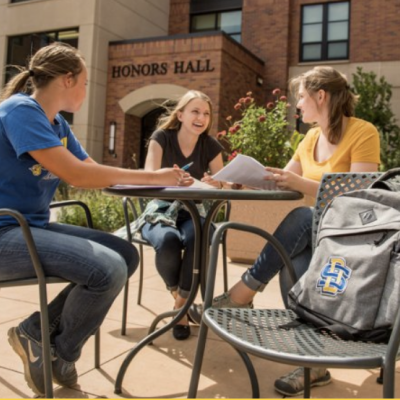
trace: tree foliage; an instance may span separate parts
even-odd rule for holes
[[[383,171],[400,166],[400,127],[395,123],[397,122],[394,114],[391,109],[392,86],[386,80],[382,75],[378,80],[376,72],[363,72],[362,68],[358,67],[356,72],[353,76],[353,85],[352,89],[355,94],[359,95],[359,100],[356,107],[355,113],[356,117],[363,119],[372,123],[378,130],[380,134],[381,144],[381,170]]]

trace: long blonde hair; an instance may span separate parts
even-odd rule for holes
[[[333,68],[328,66],[318,66],[294,78],[290,82],[290,89],[297,98],[300,85],[302,84],[309,94],[312,95],[322,90],[330,94],[328,132],[328,141],[333,144],[339,143],[342,133],[342,124],[343,116],[349,117],[354,116],[355,107],[358,99],[356,95],[351,92],[350,87],[347,81],[346,76]]]
[[[167,110],[167,114],[159,119],[157,126],[157,129],[168,129],[179,130],[181,126],[181,123],[178,118],[178,112],[183,112],[188,103],[194,99],[200,99],[208,103],[210,110],[210,118],[209,123],[203,134],[208,135],[213,123],[213,117],[212,119],[213,112],[211,100],[207,95],[199,91],[191,90],[181,97],[175,107],[172,109],[164,105]]]
[[[15,93],[23,92],[27,92],[29,86],[33,86],[33,90],[45,87],[50,81],[59,76],[70,73],[75,77],[83,71],[84,59],[77,49],[67,44],[59,42],[55,42],[38,50],[31,58],[27,69],[15,66],[20,72],[10,80],[1,92],[0,97],[0,102],[5,100]]]

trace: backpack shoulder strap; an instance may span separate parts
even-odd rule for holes
[[[389,170],[381,175],[380,177],[371,184],[369,188],[379,189],[383,189],[398,192],[400,192],[400,168],[395,168],[390,170]]]

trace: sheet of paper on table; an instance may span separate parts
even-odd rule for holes
[[[128,189],[166,189],[164,188],[173,189],[180,189],[178,190],[187,189],[216,189],[216,187],[210,185],[204,182],[199,181],[201,180],[194,179],[194,183],[190,186],[186,187],[182,186],[168,186],[146,185],[120,185],[120,184],[112,186],[113,189],[121,190]]]
[[[263,179],[266,175],[271,175],[271,172],[266,171],[264,166],[256,160],[254,158],[240,154],[238,154],[235,158],[220,171],[213,175],[213,179],[221,181],[230,182],[240,184],[254,188],[268,190],[278,190],[274,181],[267,181]]]

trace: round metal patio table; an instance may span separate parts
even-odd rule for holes
[[[155,198],[169,200],[179,200],[185,205],[192,218],[195,231],[195,243],[192,287],[188,298],[184,306],[179,311],[169,311],[158,316],[154,321],[148,335],[143,339],[128,353],[119,370],[115,385],[115,394],[122,394],[122,383],[128,366],[138,352],[145,346],[177,324],[187,312],[190,306],[194,302],[199,286],[204,298],[204,293],[209,246],[209,238],[210,226],[220,207],[228,200],[256,200],[263,201],[280,200],[285,201],[302,199],[303,195],[296,191],[265,190],[195,189],[179,187],[164,188],[129,185],[119,185],[102,190],[106,194],[124,197],[149,198]],[[200,200],[213,200],[212,204],[202,227],[200,214],[194,202]],[[170,316],[175,316],[172,320],[160,329],[154,330],[159,321]]]

